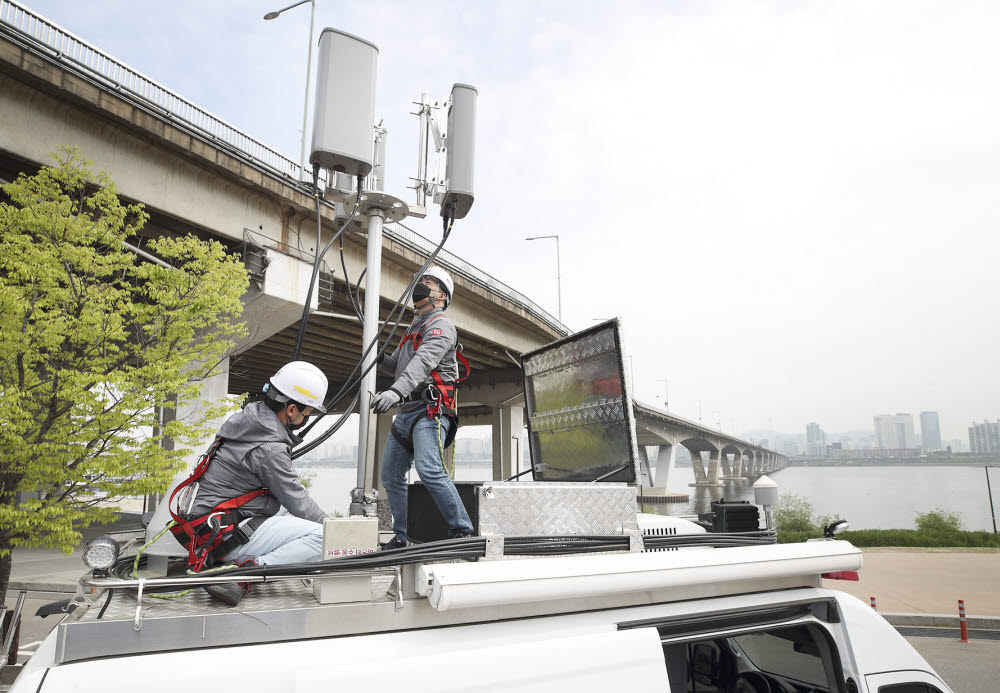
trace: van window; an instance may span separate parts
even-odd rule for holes
[[[834,647],[823,630],[818,625],[804,625],[765,628],[755,632],[725,637],[708,637],[695,641],[665,644],[664,648],[671,693],[769,693],[775,691],[807,691],[811,693],[832,693],[840,691],[837,673],[840,669]]]
[[[804,626],[772,632],[753,633],[732,638],[751,664],[759,670],[784,676],[815,686],[826,685],[827,679],[822,660],[815,642]]]
[[[878,688],[878,693],[942,693],[940,689],[930,684],[919,682],[903,683],[885,685]]]

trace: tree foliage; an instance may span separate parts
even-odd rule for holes
[[[915,522],[917,529],[923,532],[940,532],[951,533],[958,532],[963,530],[963,523],[960,513],[950,513],[938,508],[932,510],[924,513],[918,513],[915,517]]]
[[[782,494],[777,504],[773,510],[773,518],[776,529],[780,532],[808,532],[817,530],[817,526],[812,505],[803,497],[793,494]]]
[[[219,363],[245,329],[236,319],[242,311],[241,296],[248,282],[244,266],[219,243],[190,237],[150,239],[143,247],[173,267],[146,262],[127,248],[148,218],[141,205],[124,205],[107,172],[94,172],[78,150],[64,147],[55,157],[57,164],[3,186],[0,202],[0,422],[0,561],[16,546],[60,548],[68,553],[80,539],[79,528],[113,518],[115,500],[164,490],[195,440],[207,434],[206,422],[225,413],[230,404],[200,401],[200,382],[218,371]],[[192,405],[196,414],[158,426],[157,413]],[[7,575],[0,571],[0,595],[5,591]],[[173,441],[173,450],[160,445],[165,437]]]

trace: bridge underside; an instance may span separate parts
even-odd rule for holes
[[[346,292],[346,284],[335,282],[335,296],[329,304],[320,303],[319,313],[333,313],[338,316],[314,315],[309,318],[300,358],[316,364],[330,379],[332,392],[336,392],[350,378],[357,377],[359,370],[354,370],[362,355],[362,326],[355,317]],[[229,393],[258,392],[273,373],[291,358],[299,326],[296,322],[270,337],[233,356],[230,363]],[[519,365],[501,346],[459,331],[464,354],[473,371],[465,387],[488,383],[520,381]],[[408,311],[385,353],[391,353],[408,326],[412,313]],[[384,321],[393,305],[390,301],[382,299],[380,315]],[[378,382],[379,390],[388,387],[392,378],[380,374]],[[393,327],[389,325],[380,340],[381,346]]]

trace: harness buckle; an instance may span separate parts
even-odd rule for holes
[[[221,511],[210,514],[206,521],[213,533],[215,533],[221,530],[221,520],[219,519],[224,513]]]
[[[438,403],[441,398],[441,393],[434,383],[428,383],[422,392],[421,397],[427,404],[432,405]]]
[[[245,528],[248,523],[244,523],[237,526],[233,533],[233,535],[241,545],[245,544],[249,541],[251,534],[247,532]]]

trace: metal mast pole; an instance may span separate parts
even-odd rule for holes
[[[301,170],[300,178],[304,180],[307,178],[306,161],[307,116],[308,114],[309,96],[311,75],[311,59],[313,39],[314,34],[315,0],[311,0],[311,12],[309,42],[307,61],[307,66],[305,92],[303,115],[301,148],[300,165]],[[316,251],[319,252],[318,246]]]
[[[416,203],[419,208],[426,210],[428,149],[427,140],[429,132],[430,102],[430,95],[426,92],[421,94],[419,118],[417,177],[415,185],[416,193]]]
[[[362,345],[363,350],[374,340],[378,331],[383,222],[385,214],[382,209],[371,208],[368,217],[368,228],[365,294]],[[370,409],[371,397],[375,390],[376,370],[373,368],[362,378],[358,410],[360,420],[358,454],[357,487],[367,492],[373,487],[373,477],[375,438],[374,433],[376,416]],[[377,347],[373,347],[363,361],[362,369],[368,369],[377,353]]]
[[[561,323],[562,321],[561,306],[561,263],[560,259],[559,236],[555,235],[557,250],[557,286],[558,308],[558,318]]]
[[[989,467],[984,465],[984,469],[986,476],[986,480],[990,506],[991,517],[993,524],[993,533],[996,534],[997,532],[996,517],[994,508],[989,475]]]

